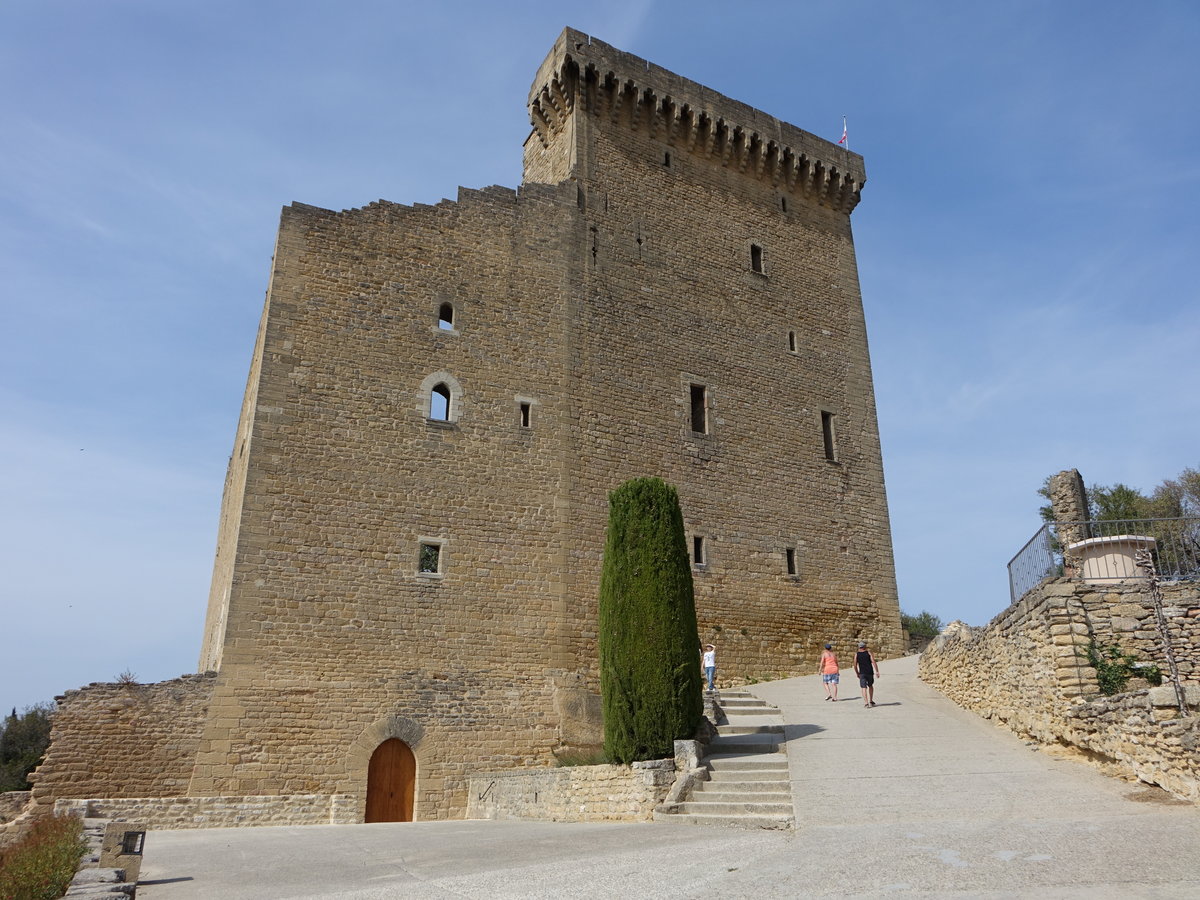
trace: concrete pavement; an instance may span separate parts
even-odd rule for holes
[[[915,679],[915,658],[882,662],[874,709],[863,708],[852,672],[843,678],[840,703],[829,703],[816,676],[751,686],[752,691],[783,710],[797,822],[795,833],[661,824],[566,824],[531,822],[461,822],[152,832],[147,837],[140,900],[261,900],[415,898],[629,897],[656,898],[922,895],[988,897],[1200,897],[1200,809],[1171,802],[1163,792],[1105,777],[1087,765],[1053,758],[960,708]]]

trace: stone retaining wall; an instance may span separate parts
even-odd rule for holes
[[[351,795],[315,795],[298,795],[229,797],[118,798],[100,798],[57,801],[55,812],[74,812],[88,818],[100,818],[127,821],[134,820],[150,829],[178,829],[285,825],[352,824],[360,821],[358,798]]]
[[[1151,690],[1142,682],[1129,685],[1135,689],[1109,698],[1100,695],[1095,671],[1086,660],[1089,644],[1117,645],[1143,662],[1157,664],[1165,674],[1167,666],[1149,595],[1137,582],[1101,588],[1067,579],[1044,582],[979,629],[952,622],[921,656],[919,677],[964,707],[1004,724],[1017,733],[1050,744],[1063,744],[1081,749],[1094,758],[1114,763],[1129,775],[1160,786],[1181,797],[1200,802],[1200,685],[1189,692],[1190,717],[1179,717],[1171,686]],[[1168,628],[1183,682],[1200,682],[1200,594],[1192,584],[1163,585]]]
[[[483,773],[470,777],[467,819],[535,819],[570,822],[603,821],[646,821],[651,819],[655,807],[664,800],[676,776],[674,759],[642,761],[627,765],[600,765]]]

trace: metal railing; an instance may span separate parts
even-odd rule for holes
[[[1159,582],[1200,579],[1200,517],[1175,518],[1073,522],[1054,522],[1045,524],[1008,563],[1011,600],[1015,601],[1047,578],[1067,576],[1097,583],[1146,580],[1147,576],[1134,562],[1138,550],[1149,551]]]

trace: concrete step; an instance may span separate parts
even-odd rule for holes
[[[782,724],[770,724],[750,722],[744,724],[739,721],[731,721],[730,724],[717,726],[718,736],[759,734],[766,734],[781,735],[785,732]]]
[[[697,784],[694,789],[694,793],[726,793],[749,794],[772,794],[777,793],[786,794],[789,799],[791,795],[790,781],[786,777],[765,779],[760,780],[736,778],[732,776],[740,773],[730,773],[730,777],[717,779]]]
[[[724,708],[729,709],[734,708],[757,707],[772,709],[777,709],[759,698],[750,696],[742,697],[732,697],[725,695],[720,698],[720,705]]]
[[[758,755],[780,753],[785,745],[780,734],[717,735],[709,744],[709,750],[712,755],[739,754]]]
[[[748,772],[788,772],[788,762],[785,754],[773,753],[752,754],[730,753],[720,753],[706,756],[704,763],[713,772],[735,771]]]
[[[704,800],[690,800],[679,804],[676,814],[735,815],[748,814],[789,815],[793,813],[791,802],[751,802],[729,801],[723,802]]]
[[[761,804],[782,805],[787,807],[786,812],[792,812],[792,799],[790,791],[785,789],[788,785],[775,784],[776,791],[748,792],[737,790],[727,790],[725,785],[721,785],[714,789],[695,791],[686,803],[702,803],[733,804],[746,807],[748,812],[750,806]]]
[[[677,824],[704,825],[720,825],[781,830],[791,829],[793,825],[793,818],[789,815],[724,815],[685,813],[665,813],[655,812],[653,821]]]

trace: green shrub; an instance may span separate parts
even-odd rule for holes
[[[1139,677],[1156,686],[1161,684],[1163,679],[1161,671],[1157,665],[1138,663],[1135,656],[1125,652],[1116,644],[1100,646],[1093,640],[1088,647],[1087,656],[1089,664],[1095,668],[1101,693],[1107,695],[1112,695],[1124,691],[1130,679],[1134,677]]]
[[[902,627],[909,632],[910,637],[933,638],[937,637],[944,626],[942,620],[934,614],[928,611],[923,611],[916,616],[903,612],[901,614]]]
[[[659,478],[643,478],[627,482],[609,495],[610,511],[599,597],[599,646],[606,755],[614,762],[622,763],[671,756],[674,740],[692,738],[704,713],[692,575],[677,492]]]
[[[88,847],[82,833],[82,821],[73,815],[50,815],[38,820],[21,840],[0,855],[0,897],[4,900],[56,900],[64,895],[77,869],[80,859]]]

